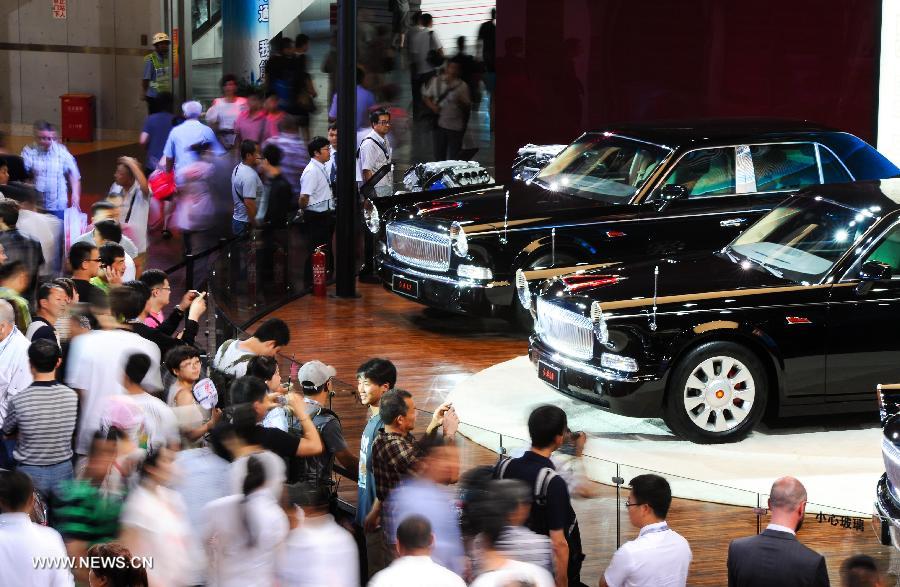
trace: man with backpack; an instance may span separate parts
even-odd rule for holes
[[[328,408],[329,400],[334,394],[332,381],[337,372],[334,368],[317,360],[306,362],[299,370],[297,378],[302,387],[306,411],[320,435],[325,450],[319,455],[295,459],[291,466],[289,477],[289,483],[305,482],[330,487],[333,498],[336,498],[336,487],[332,479],[332,475],[335,459],[344,467],[355,476],[359,465],[357,457],[350,451],[343,435],[340,419],[337,414]]]
[[[528,428],[532,447],[522,457],[499,461],[495,475],[499,479],[519,479],[534,489],[533,502],[526,526],[536,533],[549,535],[553,551],[553,560],[557,586],[580,585],[580,573],[584,556],[582,552],[580,532],[566,483],[556,472],[550,457],[552,453],[563,445],[567,428],[567,416],[563,410],[554,405],[544,405],[533,410],[528,419]]]
[[[227,391],[230,385],[236,378],[244,376],[247,370],[247,363],[255,356],[275,356],[290,340],[290,330],[285,322],[276,318],[272,318],[265,321],[255,332],[253,336],[245,340],[231,339],[227,340],[220,345],[215,354],[212,361],[211,377],[221,397],[228,398]]]

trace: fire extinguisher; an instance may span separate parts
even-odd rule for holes
[[[327,282],[326,267],[326,255],[322,249],[326,245],[322,245],[316,248],[312,256],[313,292],[314,296],[322,297],[326,296],[326,286]]]

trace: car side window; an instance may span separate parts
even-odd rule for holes
[[[686,188],[690,197],[714,196],[735,194],[735,147],[702,149],[689,152],[682,157],[673,171],[666,180],[666,184],[677,184]]]
[[[853,180],[840,160],[829,149],[819,146],[819,155],[822,168],[824,183],[838,183],[849,182]]]
[[[887,264],[891,267],[894,278],[900,278],[900,224],[893,227],[878,246],[864,259],[863,264],[871,261],[875,261]]]
[[[810,143],[784,144],[751,145],[750,150],[755,171],[757,192],[769,192],[795,190],[808,185],[816,185],[820,183],[820,176],[816,159],[815,146]]]

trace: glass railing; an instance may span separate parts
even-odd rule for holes
[[[726,559],[729,541],[763,531],[768,523],[767,494],[651,470],[616,460],[614,455],[604,458],[586,454],[575,461],[582,484],[572,492],[586,495],[572,500],[578,516],[586,558],[581,581],[595,585],[617,548],[637,535],[624,504],[628,497],[630,481],[639,475],[652,473],[664,476],[672,487],[674,499],[668,518],[671,527],[689,540],[695,555],[688,584],[723,585],[727,583]],[[269,235],[257,234],[226,244],[210,262],[210,295],[207,349],[214,350],[224,339],[249,337],[244,328],[306,292],[305,267],[308,249],[299,231],[286,229]],[[872,556],[887,570],[898,553],[891,547],[881,545],[872,527],[872,511],[850,511],[836,504],[809,504],[799,538],[804,544],[826,556],[830,577],[837,583],[839,564],[850,555],[863,553]],[[527,440],[461,422],[456,440],[462,473],[476,467],[495,465],[500,454],[516,455],[529,448]],[[337,380],[334,407],[344,422],[345,430],[360,428],[367,418],[366,409],[354,397],[355,383]],[[356,505],[356,485],[352,479],[338,478],[339,495],[349,508]],[[278,356],[283,379],[295,382],[300,363],[290,356]],[[417,418],[417,432],[423,432],[433,414],[420,409]],[[359,438],[346,434],[351,452],[358,449]],[[740,459],[740,444],[735,444],[734,459]],[[875,497],[874,479],[871,487],[862,488]]]

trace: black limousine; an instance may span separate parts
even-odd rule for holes
[[[685,254],[659,260],[581,271],[545,281],[534,296],[521,292],[536,320],[528,351],[541,380],[566,393],[594,403],[607,410],[627,416],[663,417],[674,433],[695,442],[728,442],[743,439],[768,410],[776,416],[875,411],[875,386],[880,382],[900,379],[900,179],[809,187],[771,211],[727,246],[716,252]]]
[[[773,120],[728,120],[693,123],[635,124],[584,134],[550,161],[532,180],[459,193],[437,200],[398,206],[386,212],[375,259],[385,288],[429,306],[462,313],[512,316],[516,269],[523,269],[527,279],[543,279],[553,274],[553,268],[610,261],[626,261],[680,251],[714,250],[722,247],[754,221],[799,188],[810,185],[892,177],[900,174],[900,170],[858,137],[810,123]],[[529,325],[528,314],[517,312],[523,324]]]

